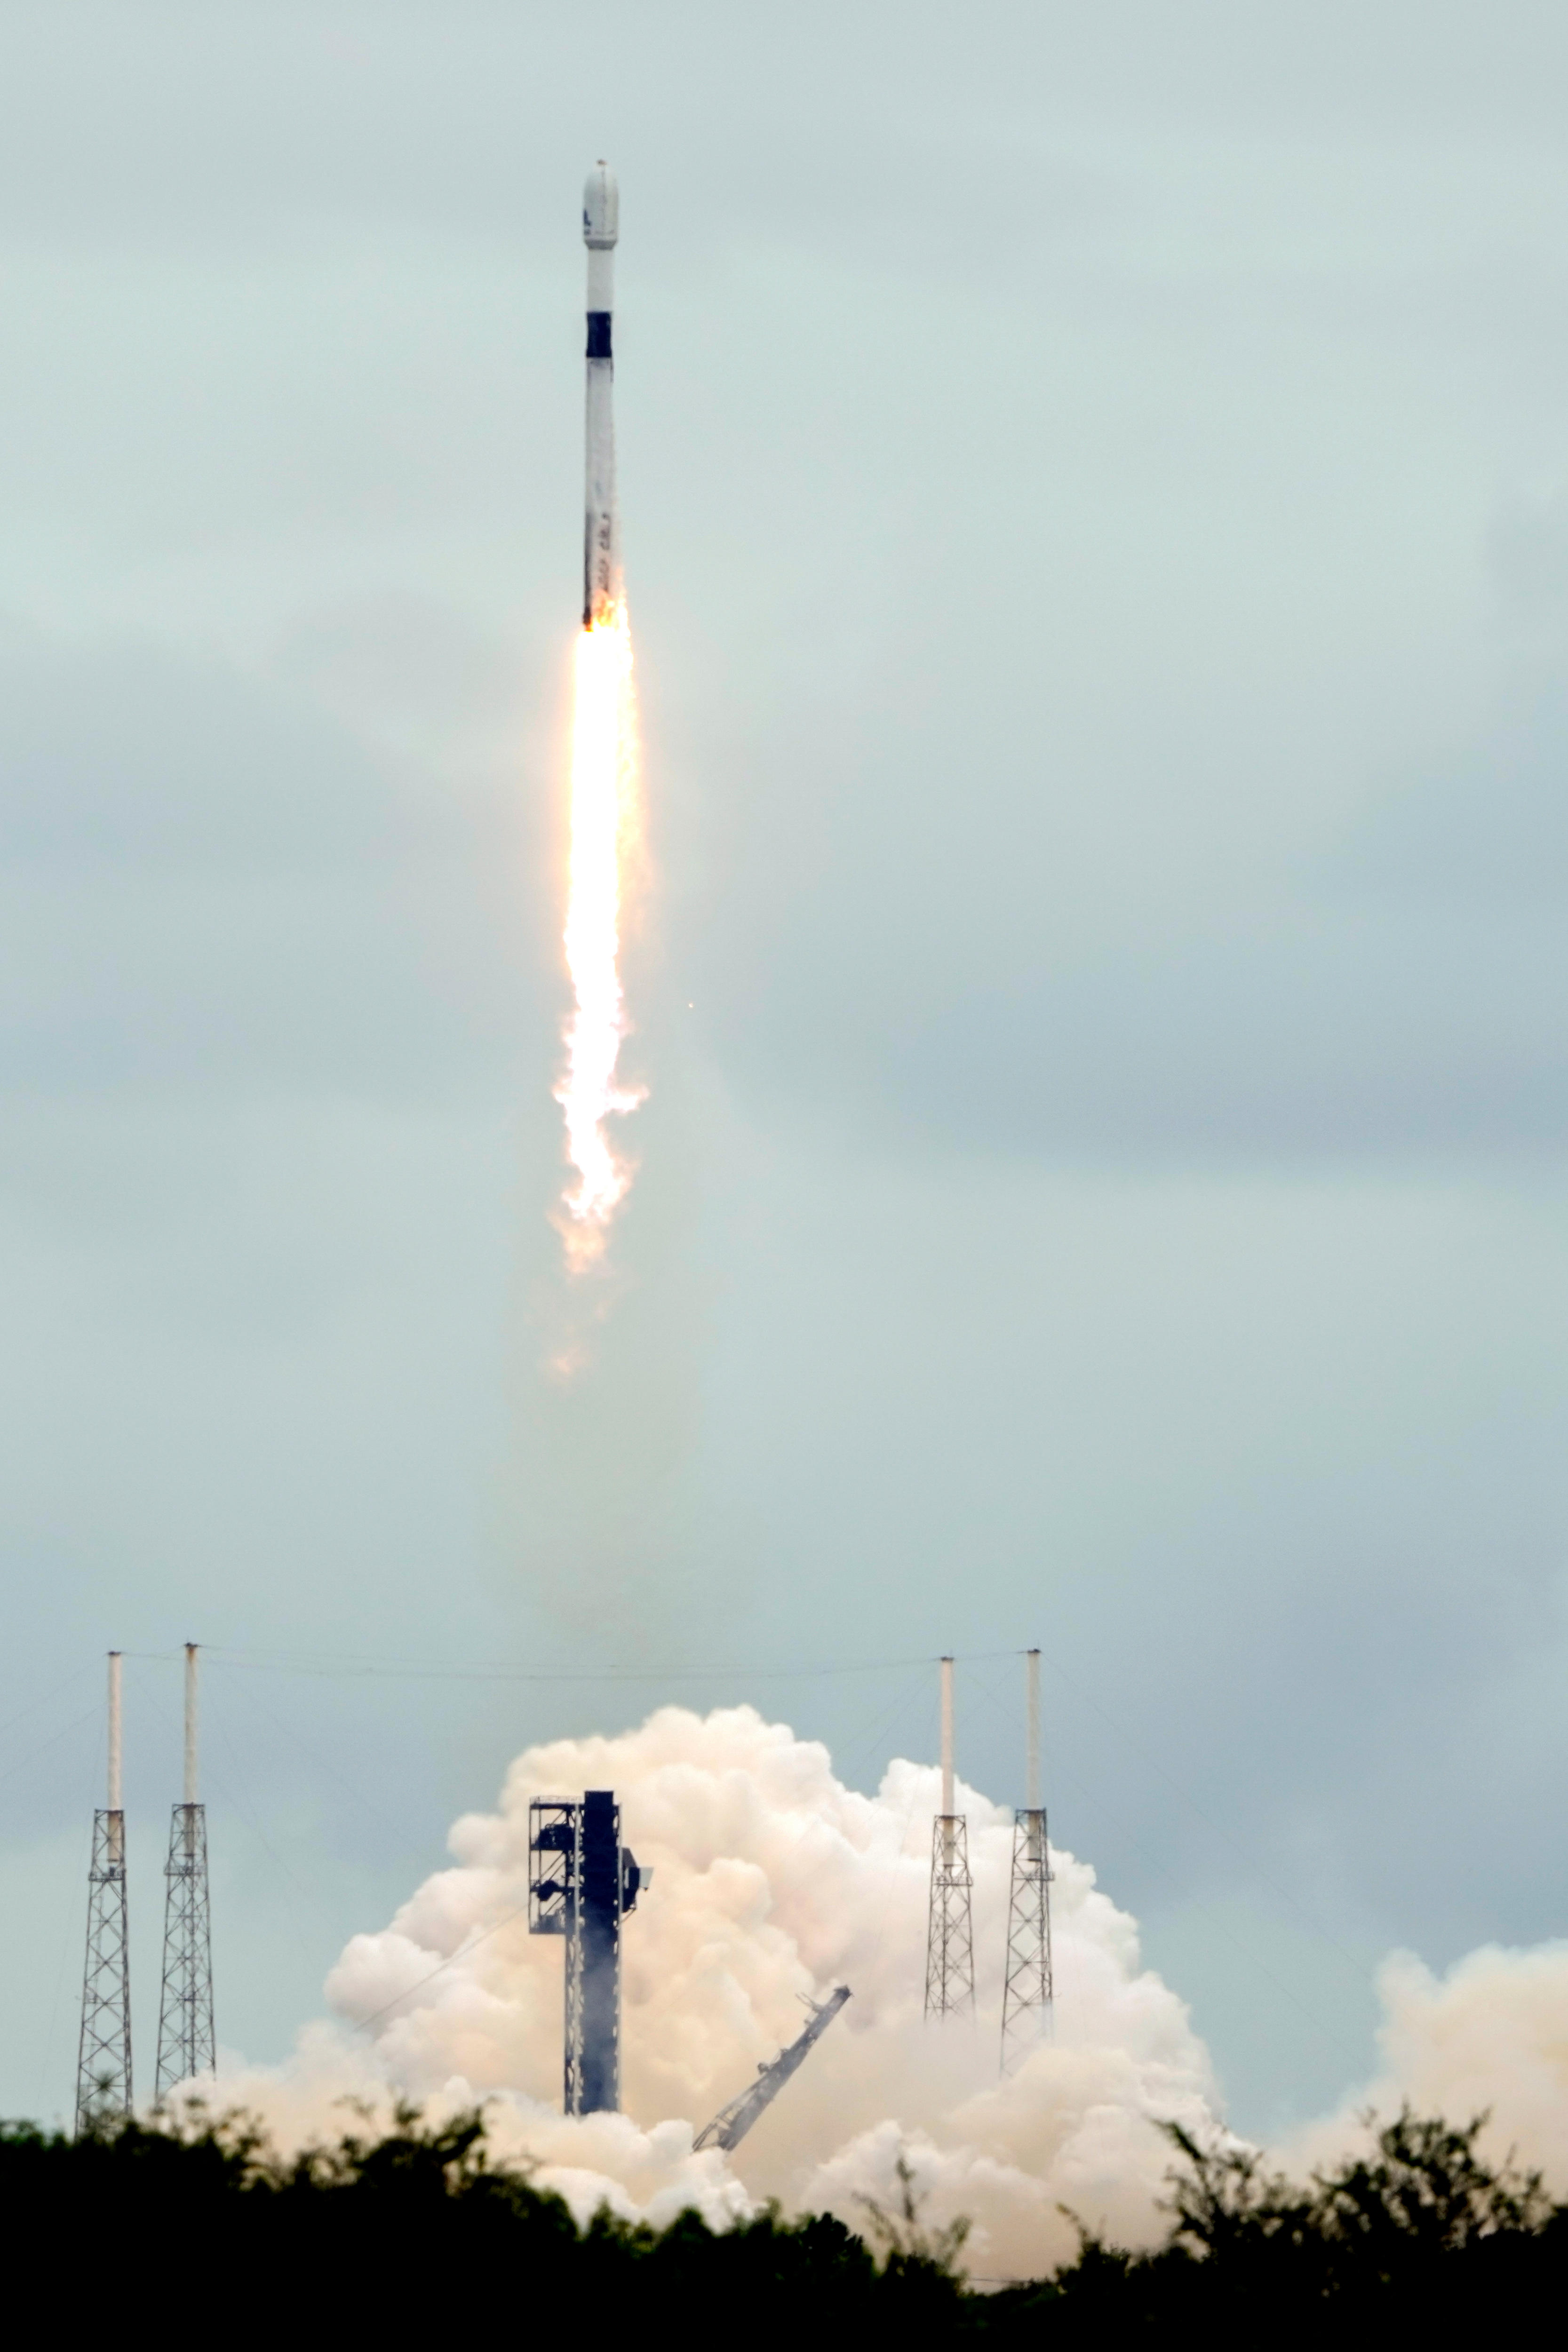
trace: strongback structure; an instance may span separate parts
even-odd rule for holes
[[[216,2053],[205,1805],[197,1799],[197,1648],[185,1644],[184,1800],[173,1808],[166,1875],[165,1926],[155,2091],[160,2103],[176,2084],[216,2070]]]
[[[850,1988],[840,1985],[822,2004],[808,2003],[809,2019],[801,2034],[773,2061],[759,2065],[757,2080],[726,2104],[696,2137],[693,2146],[699,2150],[714,2145],[727,2151],[735,2147],[785,2084],[851,1996]]]
[[[1019,2062],[1049,2028],[1053,1998],[1049,1891],[1051,1880],[1047,1818],[1040,1793],[1039,1650],[1026,1652],[1027,1737],[1025,1807],[1015,1811],[1005,1977],[1001,2038],[1001,2063],[1004,2074]]]
[[[926,2017],[973,2014],[974,2004],[971,1873],[967,1858],[967,1820],[954,1811],[953,1712],[952,1657],[941,1659],[942,1747],[942,1810],[933,1822],[925,1997]]]
[[[616,2110],[619,2105],[620,1978],[620,1922],[634,1907],[645,1876],[620,1841],[620,1815],[612,1790],[588,1790],[581,1801],[537,1799],[531,1803],[530,1933],[561,1936],[565,1939],[563,2109],[570,2116]]]
[[[76,2129],[79,2136],[131,2113],[133,2096],[128,1955],[126,1854],[121,1782],[121,1657],[115,1652],[109,1654],[108,1711],[108,1805],[95,1811],[89,1880],[85,1971],[76,2101]]]

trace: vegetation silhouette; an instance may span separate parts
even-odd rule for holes
[[[177,2116],[101,2124],[76,2138],[22,2124],[0,2125],[0,2209],[15,2279],[45,2263],[61,2284],[53,2250],[75,2245],[88,2277],[208,2299],[203,2324],[229,2342],[312,2341],[348,2327],[469,2329],[493,2316],[521,2332],[626,2325],[689,2328],[725,2317],[763,2345],[807,2335],[816,2345],[847,2343],[890,2326],[918,2345],[971,2337],[1059,2347],[1140,2344],[1174,2326],[1267,2325],[1275,2341],[1350,2340],[1414,2323],[1441,2336],[1538,2305],[1568,2273],[1568,2208],[1552,2203],[1538,2175],[1479,2156],[1484,2116],[1461,2128],[1405,2111],[1373,2133],[1370,2151],[1300,2184],[1268,2170],[1252,2149],[1165,2126],[1175,2153],[1164,2242],[1149,2252],[1116,2248],[1080,2222],[1077,2259],[1051,2278],[977,2293],[958,2270],[968,2225],[926,2223],[912,2167],[901,2154],[891,2209],[867,2199],[863,2235],[829,2214],[786,2218],[775,2204],[718,2233],[689,2210],[660,2231],[601,2210],[581,2230],[563,2200],[488,2150],[482,2111],[433,2124],[406,2105],[380,2131],[366,2112],[336,2141],[283,2158],[250,2118],[196,2107]]]
[[[1266,2326],[1276,2343],[1357,2342],[1415,2325],[1438,2341],[1541,2299],[1552,2283],[1568,2279],[1568,2208],[1552,2203],[1539,2174],[1521,2171],[1510,2158],[1492,2168],[1477,2150],[1486,2115],[1459,2128],[1405,2108],[1387,2125],[1365,2116],[1373,2148],[1300,2184],[1266,2169],[1258,2152],[1228,2139],[1205,2146],[1177,2124],[1163,2126],[1181,2160],[1171,2175],[1171,2226],[1162,2247],[1136,2254],[1111,2246],[1076,2220],[1081,2243],[1077,2261],[1047,2282],[1009,2289],[994,2297],[987,2326],[1004,2341],[1044,2329],[1050,2345],[1142,2341],[1170,2326]]]

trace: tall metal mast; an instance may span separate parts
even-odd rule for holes
[[[534,1799],[530,1807],[530,1852],[535,1862],[530,1885],[530,1932],[564,1937],[563,2112],[571,2116],[619,2109],[621,1923],[651,1874],[640,1871],[630,1851],[620,1844],[620,1811],[611,1790],[587,1790],[582,1801]]]
[[[79,2137],[132,2113],[132,2093],[125,1834],[122,1801],[121,1654],[110,1651],[108,1663],[108,1804],[94,1812],[82,2011],[77,2084],[76,2129]]]
[[[1026,1806],[1015,1811],[1005,1980],[1001,2038],[1001,2064],[1005,2074],[1019,2063],[1049,2028],[1053,1999],[1049,1887],[1052,1879],[1046,1811],[1040,1798],[1040,1747],[1039,1649],[1026,1653],[1027,1714]]]
[[[185,1644],[184,1800],[173,1809],[166,1875],[165,1927],[155,2090],[160,2103],[176,2084],[216,2070],[210,1938],[210,1908],[205,1805],[197,1800],[197,1644]]]
[[[967,1819],[954,1811],[953,1713],[952,1657],[941,1659],[942,1728],[942,1810],[933,1822],[924,2012],[928,2017],[973,2013],[974,2004],[971,1874],[967,1857]]]

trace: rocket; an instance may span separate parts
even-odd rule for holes
[[[605,618],[619,593],[619,539],[615,476],[612,338],[614,251],[618,236],[618,191],[614,174],[602,159],[588,175],[584,196],[584,236],[587,250],[585,499],[584,626],[586,630]]]

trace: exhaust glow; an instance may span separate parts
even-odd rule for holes
[[[563,948],[574,1001],[565,1031],[566,1068],[554,1094],[564,1112],[566,1155],[575,1173],[555,1221],[563,1238],[569,1273],[584,1273],[603,1259],[611,1220],[631,1184],[633,1168],[613,1150],[605,1127],[610,1116],[634,1110],[647,1091],[617,1082],[616,1064],[627,1024],[618,962],[626,865],[637,836],[637,776],[629,619],[623,601],[605,603],[577,642],[572,760],[569,883]]]

